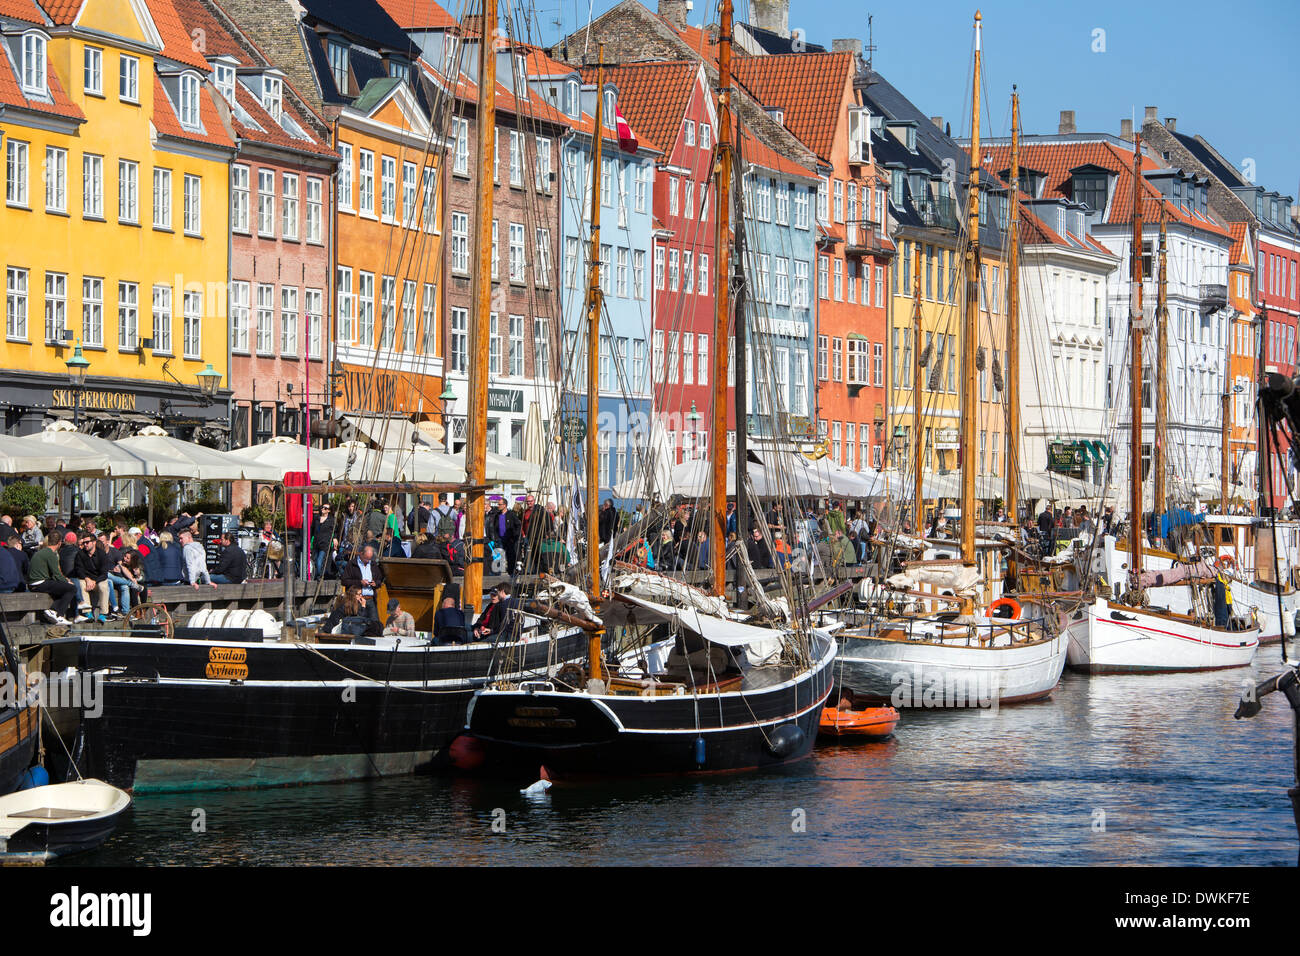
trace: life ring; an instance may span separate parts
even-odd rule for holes
[[[1012,609],[1012,614],[1006,619],[1011,620],[1019,620],[1022,615],[1022,608],[1021,604],[1011,597],[1005,596],[991,603],[988,609],[988,615],[991,617],[999,616],[995,613],[1002,607],[1008,607]]]
[[[1215,565],[1220,568],[1229,568],[1235,570],[1236,568],[1236,563],[1235,558],[1230,555],[1220,555],[1216,560]]]

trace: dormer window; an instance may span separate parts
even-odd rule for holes
[[[22,85],[25,93],[32,93],[43,96],[47,94],[47,58],[46,39],[42,34],[28,33],[22,37]]]
[[[410,69],[409,64],[396,60],[390,60],[388,66],[389,76],[400,80],[404,82],[409,80]]]
[[[615,109],[616,111],[615,93],[612,91],[605,91],[604,96],[604,112],[603,119],[604,125],[608,128],[616,128]]]
[[[279,77],[265,76],[263,80],[262,96],[261,101],[263,108],[279,123],[282,113],[282,81]]]
[[[579,85],[577,80],[567,80],[564,85],[564,95],[563,112],[570,117],[576,117],[578,112],[579,90]]]
[[[180,121],[183,127],[190,129],[197,129],[200,125],[200,107],[199,94],[200,86],[198,77],[191,73],[185,73],[180,76],[179,91]]]
[[[346,96],[349,91],[349,57],[348,48],[345,44],[335,41],[329,41],[327,45],[330,68],[334,82],[339,93]]]
[[[865,108],[855,107],[848,110],[849,156],[849,162],[867,162],[869,158],[869,146],[871,113]]]
[[[1072,179],[1072,197],[1075,202],[1085,205],[1093,212],[1102,212],[1105,208],[1107,197],[1107,176],[1103,173],[1076,173]]]
[[[217,63],[214,68],[215,85],[218,91],[231,106],[235,106],[235,68],[228,64]]]

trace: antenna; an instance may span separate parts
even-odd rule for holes
[[[876,49],[873,40],[873,16],[868,13],[868,38],[867,45],[865,49],[866,59],[866,64],[868,71],[872,71],[873,54]]]

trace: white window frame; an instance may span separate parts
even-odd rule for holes
[[[65,344],[63,333],[66,329],[67,303],[67,274],[47,271],[44,275],[45,292],[44,299],[45,327],[45,341],[61,346]]]
[[[153,229],[171,230],[172,226],[171,191],[172,187],[172,170],[155,166],[153,170]]]
[[[250,282],[239,280],[230,282],[230,291],[228,297],[228,309],[230,321],[230,342],[232,353],[249,354],[249,324],[251,311],[250,298]]]
[[[6,339],[12,341],[28,341],[29,283],[29,270],[25,268],[7,267],[6,272]]]
[[[299,237],[299,199],[301,187],[301,177],[295,173],[283,172],[281,176],[281,237],[286,240],[297,241]]]
[[[202,231],[202,182],[201,177],[190,174],[185,174],[183,184],[184,220],[184,230],[186,236],[201,237]]]
[[[47,146],[45,164],[45,195],[46,211],[62,214],[67,214],[67,150],[59,147]]]
[[[323,244],[323,180],[315,177],[306,177],[306,195],[305,240],[311,244]]]
[[[201,352],[202,293],[198,291],[185,291],[183,295],[182,314],[182,355],[185,360],[199,360]]]
[[[172,355],[172,287],[166,284],[155,284],[152,288],[152,304],[151,308],[152,324],[151,336],[153,344],[152,349],[153,354]]]
[[[83,48],[83,92],[88,95],[103,96],[103,48],[88,45]]]
[[[118,188],[119,198],[118,221],[122,223],[133,224],[139,224],[138,193],[138,178],[139,164],[131,160],[120,159],[118,165]]]
[[[139,58],[126,54],[119,54],[119,100],[139,106]]]
[[[28,208],[29,161],[30,149],[27,142],[6,137],[6,205],[24,208]]]
[[[122,352],[137,352],[139,348],[139,291],[138,282],[118,281],[118,321],[119,333],[118,350]]]

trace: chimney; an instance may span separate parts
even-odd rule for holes
[[[751,0],[750,7],[752,26],[772,32],[783,38],[789,38],[789,0]]]
[[[1176,133],[1176,117],[1166,117],[1164,123],[1167,130],[1171,133]]]
[[[1147,106],[1145,109],[1144,126],[1148,124],[1155,124],[1159,122],[1158,117],[1158,111],[1156,106]]]
[[[1075,118],[1075,111],[1071,110],[1061,110],[1058,133],[1062,135],[1076,133]]]
[[[938,128],[942,130],[943,128],[943,116],[932,116],[930,118],[933,124]]]
[[[687,0],[658,0],[658,14],[666,20],[670,25],[679,30],[685,29],[687,22]]]
[[[862,40],[854,38],[832,39],[832,52],[850,52],[860,57],[862,52]]]
[[[1120,133],[1120,138],[1127,142],[1133,142],[1134,137],[1133,132],[1133,122],[1131,118],[1125,118],[1121,120]]]

